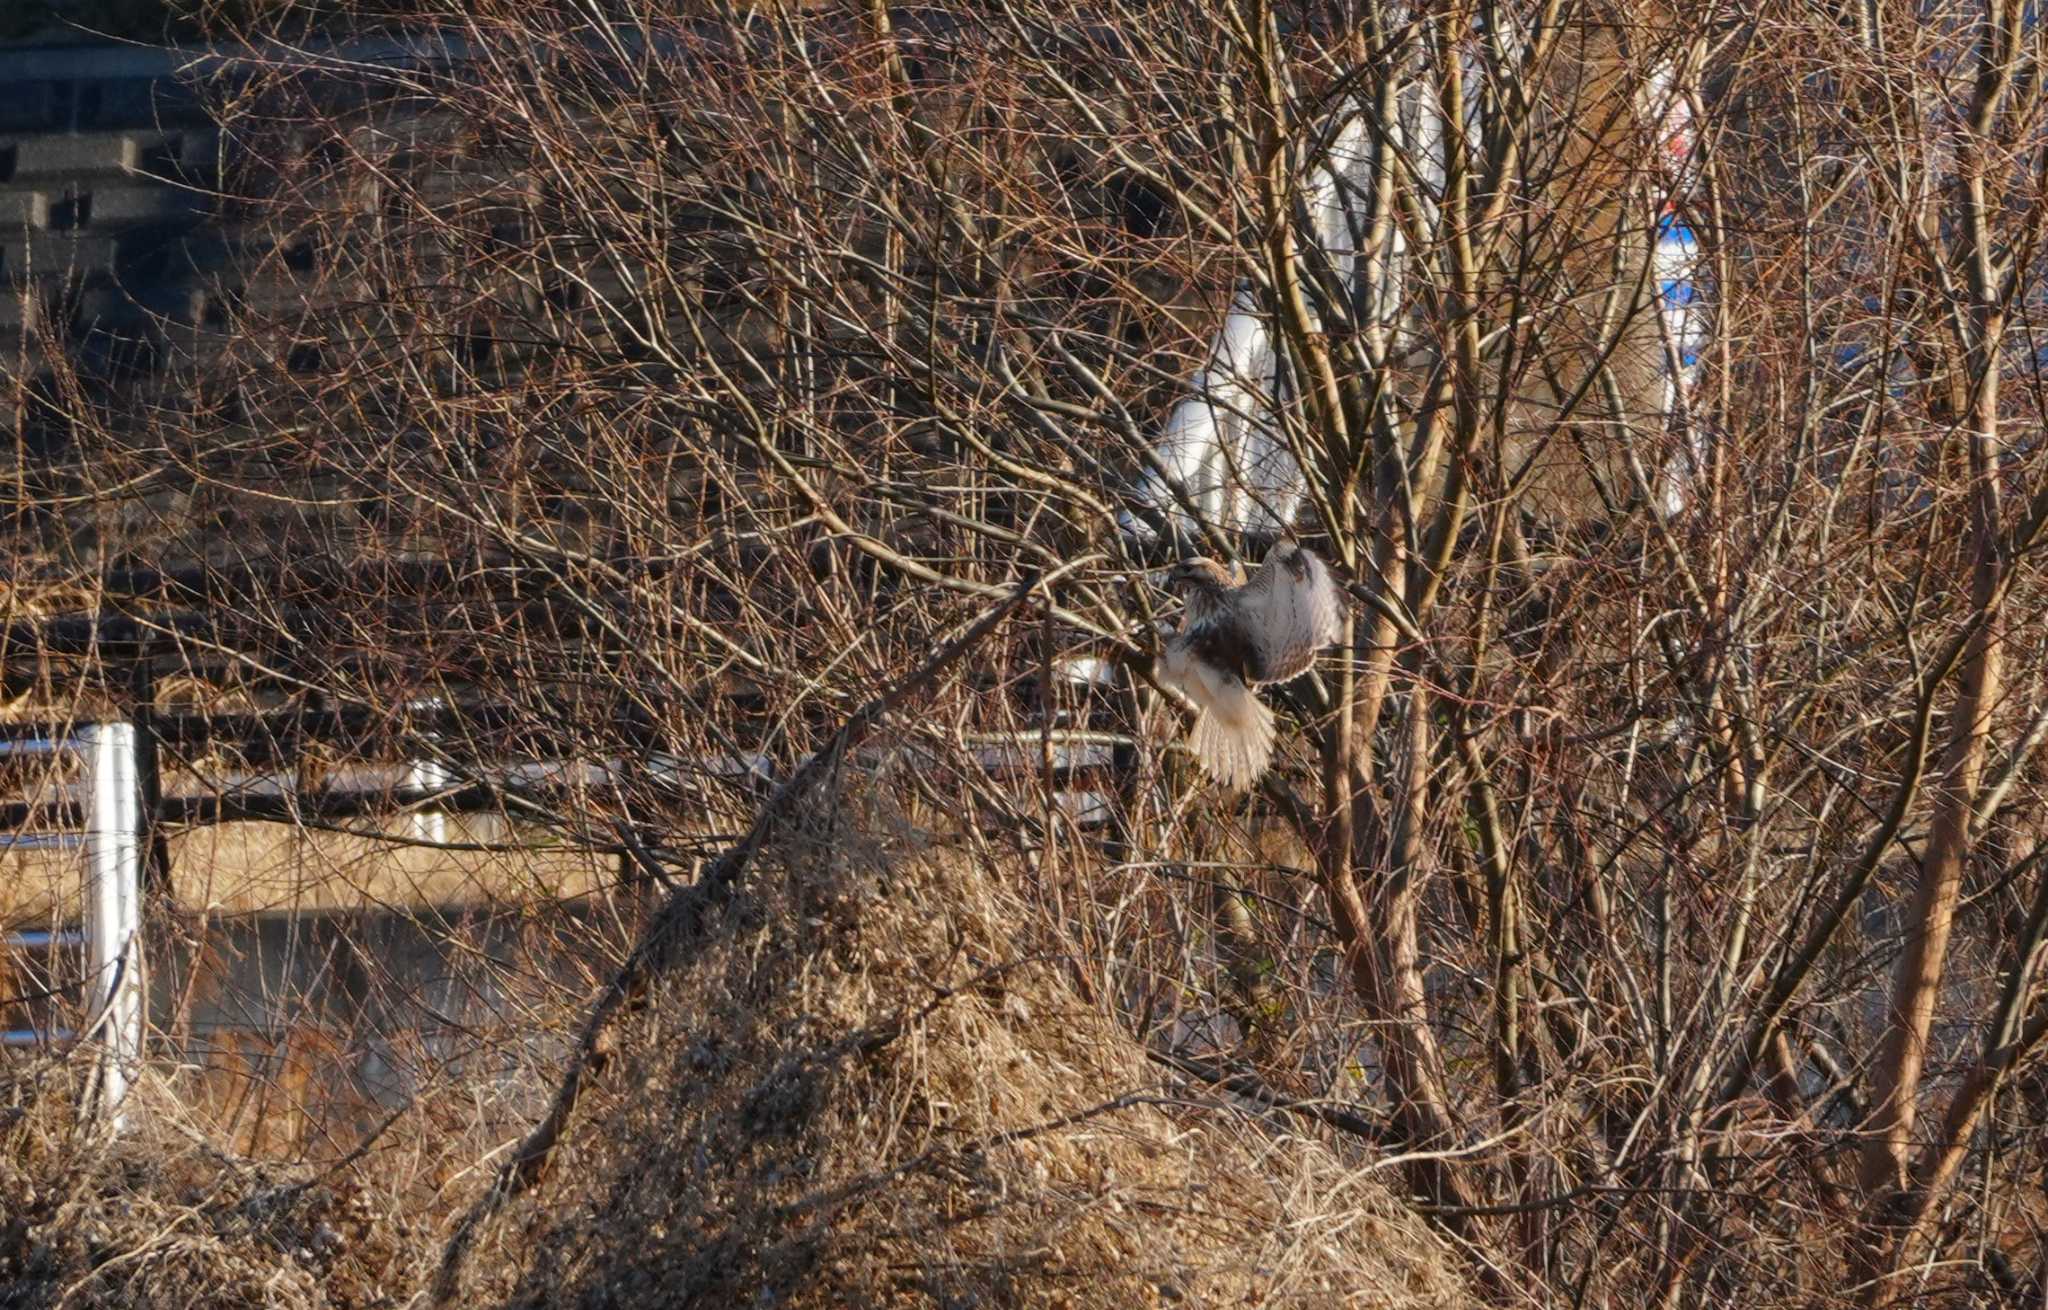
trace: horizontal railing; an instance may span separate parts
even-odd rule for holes
[[[265,820],[286,822],[354,816],[404,817],[411,842],[450,845],[446,814],[505,811],[510,802],[560,801],[572,790],[686,786],[696,780],[740,781],[766,789],[801,760],[782,770],[763,752],[685,756],[653,748],[633,754],[614,749],[593,759],[463,760],[464,746],[477,733],[521,724],[515,708],[426,700],[392,711],[283,709],[218,715],[138,710],[136,721],[77,725],[15,725],[0,737],[0,760],[75,756],[86,766],[79,781],[51,781],[31,796],[0,804],[0,853],[82,852],[83,908],[79,925],[0,934],[0,950],[11,953],[83,952],[85,982],[61,990],[82,992],[83,1019],[76,1031],[53,1024],[0,1030],[0,1046],[17,1048],[87,1043],[97,1055],[93,1100],[104,1121],[120,1129],[144,1047],[145,1007],[140,913],[143,863],[153,825]],[[1086,726],[1089,716],[1062,710],[1035,727],[959,733],[948,748],[920,742],[858,750],[854,760],[877,765],[909,758],[926,767],[956,759],[994,775],[1050,783],[1071,819],[1089,825],[1112,818],[1114,792],[1140,744],[1131,734]],[[190,771],[168,790],[158,769],[159,747],[245,746],[268,767],[239,766],[207,777]],[[294,764],[301,747],[315,741],[400,754],[397,760],[332,764],[331,785],[304,789]],[[1109,684],[1116,672],[1101,660],[1059,660],[1053,678],[1067,687]]]

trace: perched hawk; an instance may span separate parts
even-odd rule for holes
[[[1230,789],[1245,789],[1265,771],[1270,760],[1275,731],[1272,712],[1255,695],[1253,687],[1293,679],[1309,669],[1316,652],[1340,638],[1344,610],[1341,594],[1323,561],[1292,540],[1275,544],[1251,581],[1238,585],[1232,572],[1206,557],[1185,560],[1169,570],[1164,583],[1183,597],[1186,609],[1180,629],[1167,638],[1155,668],[1160,682],[1184,692],[1200,711],[1188,741],[1194,754],[1217,781]]]

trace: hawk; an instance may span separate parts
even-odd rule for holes
[[[1240,584],[1233,572],[1207,557],[1187,559],[1169,569],[1164,585],[1182,596],[1186,608],[1180,628],[1167,638],[1156,666],[1158,681],[1183,692],[1199,710],[1188,744],[1207,772],[1225,787],[1236,791],[1252,784],[1269,766],[1275,730],[1272,711],[1255,696],[1254,687],[1291,680],[1309,669],[1317,652],[1341,638],[1344,607],[1340,591],[1322,560],[1296,542],[1283,541],[1273,547],[1252,579]]]

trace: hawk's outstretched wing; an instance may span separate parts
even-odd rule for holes
[[[1262,684],[1291,680],[1309,669],[1317,652],[1341,638],[1344,609],[1342,597],[1324,562],[1297,543],[1285,540],[1272,548],[1257,573],[1232,596],[1242,632],[1254,649],[1246,663],[1249,683]]]

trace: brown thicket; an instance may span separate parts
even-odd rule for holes
[[[194,353],[171,401],[52,369],[25,410],[66,425],[68,458],[20,468],[23,576],[91,593],[140,561],[197,560],[224,583],[185,597],[175,637],[209,694],[355,707],[495,799],[513,836],[609,851],[619,879],[586,900],[577,970],[527,1009],[521,1095],[449,1127],[457,1073],[408,1111],[472,1160],[415,1183],[446,1253],[411,1252],[395,1285],[599,1304],[618,1280],[711,1304],[776,1297],[1128,1304],[1148,1295],[1376,1304],[1401,1296],[1576,1305],[2038,1305],[2047,1289],[2044,1010],[2042,538],[2048,526],[2041,262],[2048,27],[2008,0],[1881,6],[1626,0],[672,5],[475,0],[383,10],[365,0],[348,23],[395,46],[302,44],[287,12],[218,19],[239,52],[203,66],[239,162],[215,181],[249,258],[223,273],[218,316],[166,329]],[[1249,800],[1218,796],[1172,750],[1181,712],[1144,674],[1163,606],[1120,511],[1170,526],[1134,495],[1160,427],[1237,294],[1267,314],[1288,389],[1272,423],[1305,476],[1299,533],[1343,572],[1357,601],[1348,643],[1287,689],[1277,768]],[[1700,239],[1715,328],[1696,384],[1667,412],[1652,242],[1669,174],[1646,102],[1675,67],[1699,137],[1679,202]],[[1344,264],[1318,245],[1303,183],[1348,115],[1385,155]],[[15,681],[118,702],[110,657],[91,650],[16,657]],[[461,731],[411,732],[407,715],[427,703],[491,707]],[[1463,131],[1428,149],[1402,121],[1420,96]],[[1373,1267],[1350,1224],[1366,1213],[1407,1256]],[[1196,523],[1204,550],[1256,555],[1259,545]],[[1331,1235],[1314,1251],[1281,1240],[1292,1213]],[[1083,657],[1121,670],[1107,683],[1071,680]],[[547,761],[514,787],[498,763]],[[1044,1225],[999,1198],[1054,1205]]]

